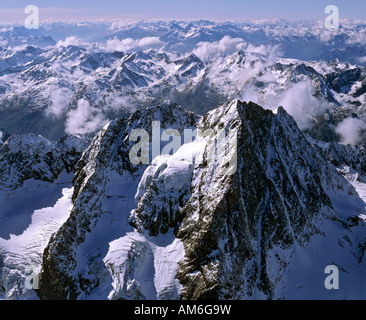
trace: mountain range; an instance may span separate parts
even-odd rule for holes
[[[0,56],[0,299],[124,299],[181,299],[185,300],[208,299],[364,299],[366,232],[366,176],[364,135],[366,131],[366,72],[363,60],[362,24],[343,26],[335,33],[324,33],[319,25],[300,22],[237,23],[161,21],[126,24],[118,23],[51,24],[33,32],[20,27],[4,27],[0,34],[3,44]],[[339,269],[339,290],[329,290],[324,286],[325,268],[331,265]],[[131,162],[131,151],[137,145],[148,150],[148,163]],[[154,147],[154,123],[159,123],[160,153],[155,157],[151,152]],[[31,272],[37,277],[38,287],[30,290],[25,284]],[[182,140],[187,131],[200,133],[210,129],[211,134]],[[224,145],[215,148],[223,132],[226,138]],[[165,149],[178,138],[180,148]],[[143,133],[147,133],[148,141],[143,141]],[[137,131],[141,140],[134,139]]]

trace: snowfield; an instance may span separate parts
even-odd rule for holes
[[[45,24],[33,35],[20,26],[0,28],[0,75],[0,300],[76,299],[100,300],[167,299],[366,299],[366,60],[365,23],[349,22],[333,33],[325,32],[322,23],[300,21],[214,22],[201,20],[121,23]],[[149,161],[142,164],[131,161],[130,148],[139,142],[130,136],[135,129],[142,129],[150,137],[159,136],[159,156],[154,138],[148,141]],[[172,152],[163,152],[181,139],[186,129],[212,130],[214,134],[188,141]],[[339,290],[326,290],[327,266],[337,266],[339,273]],[[41,281],[39,291],[27,288],[32,275]],[[229,140],[217,148],[213,147],[223,131]]]
[[[72,206],[71,197],[73,192],[73,188],[62,188],[62,198],[57,200],[53,207],[48,207],[35,210],[31,216],[31,221],[29,225],[21,234],[17,235],[10,234],[10,239],[0,238],[0,246],[1,276],[0,280],[1,288],[6,292],[1,292],[0,298],[3,299],[21,300],[26,299],[39,299],[35,291],[24,288],[26,277],[30,274],[26,274],[26,270],[33,270],[34,274],[38,274],[41,268],[43,251],[47,244],[52,234],[58,230],[68,217]],[[2,217],[2,224],[6,225],[7,220]],[[35,192],[36,188],[31,191]]]

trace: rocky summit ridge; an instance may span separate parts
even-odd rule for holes
[[[128,118],[120,118],[109,123],[96,135],[78,163],[74,179],[73,207],[69,218],[51,238],[44,252],[38,293],[41,299],[222,299],[322,297],[324,280],[320,280],[315,289],[306,280],[311,275],[315,279],[324,279],[323,271],[327,264],[335,264],[347,270],[364,268],[363,254],[365,243],[363,214],[365,206],[357,191],[335,164],[329,161],[316,143],[303,135],[292,117],[281,107],[274,112],[254,104],[235,100],[208,112],[205,116],[198,116],[173,104],[138,111]],[[203,132],[209,128],[215,133],[186,144],[173,154],[163,154],[151,160],[149,164],[130,164],[129,152],[135,143],[130,141],[131,130],[144,128],[151,135],[152,121],[159,121],[162,129],[174,129],[181,133],[188,128]],[[225,144],[223,156],[210,157],[212,147],[222,129],[226,134],[235,133]],[[304,250],[312,265],[306,276],[301,275],[302,260],[296,254]],[[303,283],[296,290],[290,291],[290,283]],[[358,275],[350,274],[348,280],[357,284]],[[316,248],[335,247],[320,254]],[[348,296],[353,293],[348,291],[339,294]],[[344,237],[349,240],[344,246]]]

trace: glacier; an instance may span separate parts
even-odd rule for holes
[[[366,114],[365,23],[348,21],[335,32],[325,32],[319,23],[302,21],[213,22],[214,21],[146,21],[129,23],[107,22],[75,24],[63,23],[45,24],[37,31],[27,31],[21,26],[4,26],[0,31],[0,159],[0,300],[72,299],[85,300],[186,300],[207,299],[236,300],[318,300],[365,299],[366,199],[366,161],[365,142]],[[213,135],[197,136],[172,152],[165,152],[172,140],[161,139],[159,152],[149,153],[148,163],[131,163],[129,153],[136,141],[130,138],[134,129],[143,129],[150,138],[156,133],[152,127],[155,120],[160,124],[160,134],[169,128],[183,136],[186,130],[212,131]],[[339,290],[327,290],[324,284],[329,264],[339,269]],[[231,133],[227,136],[234,144],[227,143],[220,149],[213,148],[222,132]],[[38,288],[28,289],[29,269],[38,280]],[[149,139],[149,150],[154,150],[155,143]]]
[[[238,170],[229,177],[222,177],[220,167],[227,164],[181,161],[181,153],[157,156],[152,163],[141,168],[130,166],[121,157],[127,150],[128,133],[136,126],[135,119],[145,124],[158,119],[149,117],[157,113],[172,125],[174,121],[164,114],[182,112],[181,120],[193,117],[175,106],[167,105],[157,110],[151,108],[144,114],[132,115],[129,120],[121,119],[110,124],[97,134],[79,163],[79,170],[73,183],[72,208],[65,223],[52,234],[44,252],[40,277],[40,298],[48,299],[194,299],[207,297],[225,299],[353,299],[363,297],[362,281],[364,270],[363,250],[365,241],[364,223],[365,203],[361,196],[365,184],[355,174],[351,176],[325,159],[317,145],[311,146],[315,141],[302,135],[293,119],[280,108],[275,114],[256,105],[235,101],[210,112],[204,117],[192,118],[201,125],[217,128],[223,126],[240,126],[239,134],[248,141],[248,146],[239,139],[238,147],[245,157],[238,156]],[[324,286],[324,268],[331,263],[340,268],[340,291],[329,292]],[[181,147],[190,149],[193,157],[205,157],[207,142],[197,140]],[[243,197],[239,194],[255,194],[257,188],[264,191],[257,200],[252,196]],[[240,160],[250,156],[257,164],[248,164]],[[256,139],[268,139],[268,144],[256,143]],[[277,226],[270,221],[280,221],[276,214],[281,216],[281,225]],[[266,125],[258,128],[254,121],[260,121]],[[276,126],[270,125],[272,121],[280,121]],[[249,175],[246,170],[258,170]],[[261,174],[268,177],[259,179]],[[285,153],[289,159],[282,158]]]

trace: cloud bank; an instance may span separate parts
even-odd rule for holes
[[[162,41],[157,37],[146,37],[139,39],[126,38],[121,40],[116,37],[112,39],[107,40],[105,44],[101,45],[101,48],[105,50],[106,51],[129,51],[137,49],[148,49],[155,48],[161,45]]]
[[[77,46],[86,45],[86,43],[79,38],[75,36],[68,36],[70,37],[66,37],[65,40],[61,40],[57,42],[56,47],[60,47]]]
[[[247,46],[247,43],[243,39],[237,38],[232,38],[229,36],[224,36],[221,40],[213,42],[199,42],[196,47],[193,51],[193,53],[202,59],[207,59],[213,56],[220,55],[226,55],[231,54],[240,50],[244,50]]]
[[[103,127],[108,121],[104,116],[98,108],[92,107],[88,101],[84,99],[80,99],[77,104],[77,108],[69,111],[67,115],[66,125],[65,132],[71,134],[82,134],[94,132],[99,129]]]
[[[61,88],[57,88],[52,91],[51,92],[50,99],[51,103],[49,107],[46,110],[47,115],[58,118],[62,116],[65,112],[69,104],[70,100],[69,98],[70,94],[67,90]]]
[[[342,137],[341,142],[343,144],[347,144],[356,145],[360,143],[363,139],[363,131],[366,131],[366,124],[363,120],[356,118],[355,118],[350,117],[345,119],[339,123],[335,130],[337,134],[338,134]]]
[[[324,107],[313,97],[312,92],[312,84],[310,80],[306,80],[293,84],[282,94],[280,99],[277,104],[284,107],[287,112],[295,119],[300,129],[303,130],[308,129],[311,125],[309,117],[314,117],[324,112]]]

